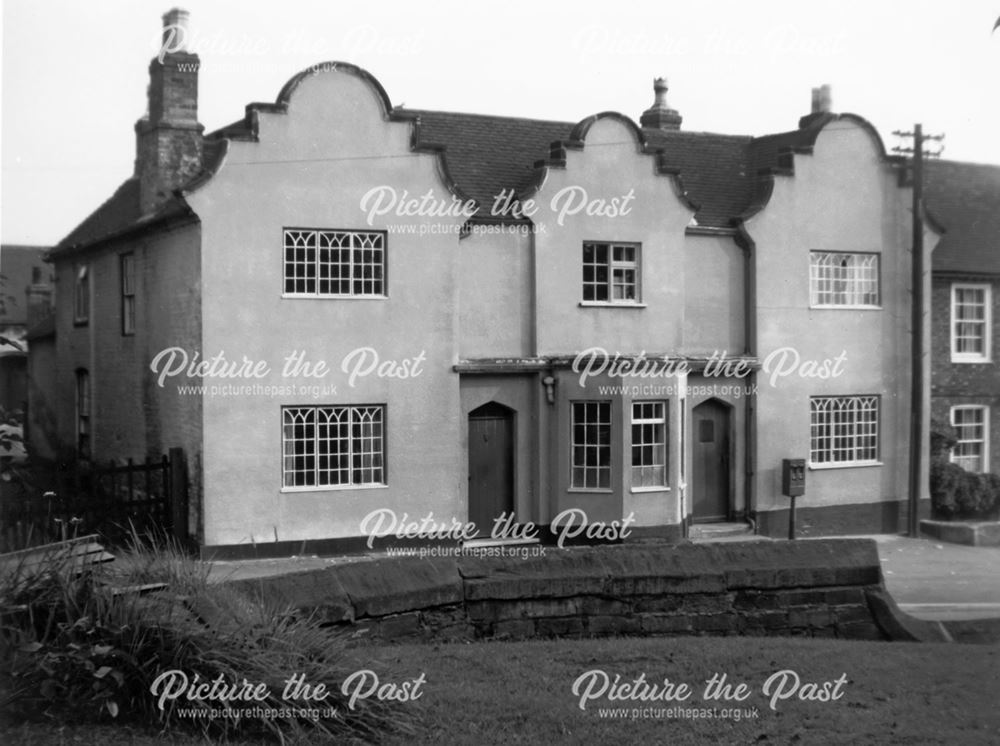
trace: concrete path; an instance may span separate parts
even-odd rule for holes
[[[918,618],[943,621],[1000,618],[1000,547],[972,547],[947,543],[927,538],[915,539],[890,535],[871,536],[877,541],[886,587],[902,610]]]

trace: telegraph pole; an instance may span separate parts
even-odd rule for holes
[[[893,135],[913,139],[913,148],[895,147],[895,152],[912,154],[912,301],[911,314],[912,336],[911,363],[911,417],[908,510],[907,532],[910,537],[919,537],[918,509],[921,492],[921,476],[924,453],[922,435],[925,417],[924,396],[925,377],[924,372],[924,295],[925,260],[923,236],[923,177],[924,145],[927,140],[941,142],[945,135],[923,135],[922,125],[917,123],[912,132],[895,131]],[[926,154],[933,157],[940,155],[941,150]]]

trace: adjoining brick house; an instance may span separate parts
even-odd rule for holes
[[[926,203],[928,212],[945,230],[932,256],[932,418],[953,425],[959,441],[950,458],[972,472],[1000,471],[1000,327],[1000,166],[941,161],[928,163]]]
[[[5,244],[0,247],[0,406],[9,413],[26,410],[28,397],[27,363],[28,331],[51,313],[52,269],[44,261],[48,247]]]
[[[123,459],[183,446],[192,466],[194,530],[206,551],[277,553],[359,544],[365,518],[376,509],[442,524],[471,521],[487,533],[498,516],[544,525],[566,510],[581,510],[592,524],[630,519],[632,530],[680,537],[694,523],[737,520],[773,536],[785,532],[788,501],[781,494],[781,459],[808,459],[807,493],[799,502],[802,534],[897,531],[906,497],[909,414],[909,191],[874,128],[859,116],[832,113],[822,90],[796,130],[760,138],[684,131],[658,80],[654,104],[636,121],[618,113],[602,113],[571,123],[394,108],[382,86],[366,71],[345,63],[322,63],[290,79],[274,104],[250,104],[243,119],[206,135],[197,121],[197,55],[175,51],[150,64],[149,115],[138,123],[136,173],[53,251],[60,297],[57,331],[63,436],[86,456]],[[187,14],[173,10],[163,22],[183,23]]]

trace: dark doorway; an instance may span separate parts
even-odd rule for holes
[[[468,423],[469,444],[468,448],[469,470],[469,520],[477,526],[480,538],[488,538],[493,528],[495,519],[505,513],[509,515],[514,511],[514,415],[513,410],[491,401],[470,413]]]
[[[731,483],[730,464],[730,409],[722,403],[713,399],[694,407],[692,420],[693,502],[693,521],[704,522],[727,520],[730,510],[730,487]]]

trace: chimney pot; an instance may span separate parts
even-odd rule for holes
[[[188,11],[175,7],[162,16],[163,27],[162,48],[164,53],[189,52],[188,43],[189,21],[190,15]]]
[[[654,108],[669,108],[667,104],[666,97],[668,90],[668,81],[665,77],[654,78],[654,93],[655,97],[654,104]]]
[[[668,83],[666,77],[658,77],[653,80],[654,94],[654,104],[640,116],[641,127],[665,130],[679,130],[682,119],[678,112],[670,107],[667,101]]]

